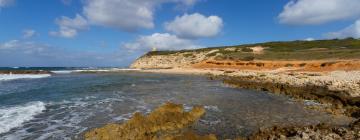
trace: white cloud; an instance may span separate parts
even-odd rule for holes
[[[282,12],[279,16],[280,23],[291,24],[295,25],[316,24],[320,24],[333,21],[346,19],[360,17],[360,0],[292,0],[286,4]]]
[[[10,40],[10,41],[0,44],[0,49],[9,49],[14,48],[18,46],[17,44],[19,43],[19,40]]]
[[[199,1],[201,0],[177,0],[183,3],[184,5],[188,6],[192,6]]]
[[[199,46],[194,44],[194,42],[190,40],[179,38],[175,35],[172,35],[168,33],[155,33],[149,36],[140,36],[136,41],[129,43],[124,44],[123,47],[124,47],[131,50],[143,50],[147,51],[153,49],[151,48],[155,48],[158,50],[172,50],[191,49],[201,47]]]
[[[304,39],[304,41],[314,41],[316,39],[312,38],[308,38]]]
[[[325,37],[330,38],[337,38],[341,39],[349,37],[358,38],[360,38],[360,19],[358,20],[353,24],[347,27],[346,28],[336,32],[331,32],[326,34]]]
[[[85,4],[83,9],[83,13],[87,18],[90,22],[92,24],[108,27],[116,28],[127,31],[134,31],[142,28],[149,29],[154,27],[153,19],[154,21],[154,13],[157,6],[158,8],[161,4],[168,3],[175,3],[179,5],[192,6],[199,0],[87,0]]]
[[[139,28],[154,28],[153,19],[153,14],[155,3],[154,1],[140,0],[88,0],[84,8],[84,13],[91,23],[97,25],[112,27],[119,28],[124,30],[129,31],[135,30]]]
[[[220,33],[223,26],[223,22],[221,18],[217,16],[213,16],[205,17],[205,16],[198,13],[195,13],[190,15],[186,14],[180,17],[179,16],[175,18],[172,22],[166,23],[165,26],[166,30],[167,30],[174,33],[180,37],[185,38],[195,38],[208,37],[212,37],[217,35]]]
[[[16,1],[14,0],[0,0],[0,8],[3,7],[9,6],[10,5],[14,3]]]
[[[81,15],[77,14],[75,18],[71,19],[67,17],[62,17],[56,20],[59,27],[59,31],[50,31],[50,35],[58,36],[68,38],[72,38],[77,35],[79,30],[84,29],[78,27],[85,27],[88,25],[95,25],[115,28],[130,32],[145,28],[146,29],[152,29],[155,25],[153,24],[155,9],[165,3],[172,3],[177,5],[181,5],[187,7],[191,7],[197,2],[202,0],[84,0],[83,10]],[[73,0],[62,0],[65,5]]]
[[[36,35],[36,31],[32,29],[27,29],[23,31],[23,38],[30,38]]]
[[[38,44],[34,42],[30,41],[12,40],[9,41],[1,44],[0,45],[0,50],[2,50],[2,52],[13,52],[27,54],[33,54],[38,53],[36,54],[43,52],[48,46],[44,44]]]
[[[68,38],[72,38],[76,36],[78,32],[78,30],[83,30],[87,28],[88,27],[88,23],[86,19],[81,16],[82,15],[77,14],[75,18],[73,19],[72,19],[68,17],[63,16],[60,18],[56,19],[56,23],[59,27],[59,31],[52,31],[51,30],[50,35],[63,37]]]

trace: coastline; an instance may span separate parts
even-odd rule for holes
[[[243,70],[227,69],[207,69],[185,68],[181,69],[149,69],[139,70],[139,72],[159,73],[170,74],[205,75],[212,79],[222,80],[226,84],[239,88],[253,89],[256,90],[268,91],[275,94],[284,94],[299,100],[315,100],[324,104],[332,104],[331,110],[327,109],[326,111],[335,114],[343,114],[354,117],[358,114],[352,114],[358,111],[347,112],[343,108],[350,107],[358,107],[360,104],[360,71],[339,71],[317,72],[295,71],[289,71],[286,69],[280,69],[268,71]]]
[[[259,130],[258,132],[247,138],[241,138],[244,139],[270,139],[268,138],[283,139],[290,138],[287,135],[303,139],[320,138],[325,138],[336,139],[346,137],[351,139],[356,138],[360,138],[359,132],[360,128],[359,122],[360,114],[360,71],[345,71],[341,70],[337,71],[315,72],[303,71],[294,71],[284,68],[280,69],[263,71],[247,70],[225,69],[208,69],[186,68],[182,68],[180,69],[157,69],[139,70],[139,72],[159,73],[168,74],[177,74],[204,75],[213,80],[221,80],[226,84],[233,87],[264,91],[274,94],[283,94],[300,102],[313,101],[322,105],[308,108],[332,114],[336,116],[342,115],[354,118],[356,121],[343,127],[333,126],[326,124],[321,124],[309,126],[300,126],[282,127],[274,126],[270,128]],[[342,131],[342,135],[338,132]]]

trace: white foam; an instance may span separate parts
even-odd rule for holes
[[[221,112],[221,110],[216,106],[208,105],[210,106],[204,106],[204,108],[210,111]]]
[[[111,72],[111,70],[100,69],[98,70],[74,70],[74,72]]]
[[[51,71],[52,73],[59,74],[69,74],[75,71],[71,70],[59,70],[57,71]]]
[[[140,71],[142,69],[133,69],[127,68],[123,68],[121,69],[116,69],[119,71]]]
[[[40,78],[44,78],[52,76],[49,74],[0,74],[0,81],[5,81],[19,79],[27,79]]]
[[[32,120],[34,117],[36,115],[40,113],[44,110],[46,109],[45,106],[46,105],[42,102],[39,101],[35,102],[31,102],[24,105],[16,106],[5,108],[0,108],[0,133],[3,133],[8,131],[12,129],[13,128],[21,126],[24,122]]]
[[[116,68],[112,68],[110,69],[88,69],[78,70],[74,70],[74,72],[112,72],[127,71],[138,71],[142,69],[124,69]]]

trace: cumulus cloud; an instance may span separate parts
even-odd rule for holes
[[[23,31],[23,38],[30,38],[36,35],[36,31],[32,29],[27,29]]]
[[[123,47],[124,47],[131,50],[142,50],[147,51],[152,49],[155,48],[158,50],[172,50],[191,49],[201,47],[199,46],[194,44],[194,42],[190,40],[186,39],[179,38],[175,35],[172,35],[168,33],[154,33],[154,34],[147,36],[141,36],[133,42],[124,44]]]
[[[351,37],[356,38],[360,38],[360,19],[358,20],[353,24],[339,31],[335,32],[331,32],[326,34],[325,37],[330,38],[337,38],[341,39]]]
[[[118,28],[127,31],[134,31],[142,28],[149,29],[155,27],[153,22],[154,18],[154,13],[157,7],[164,3],[174,3],[183,5],[187,6],[191,6],[195,4],[198,0],[138,0],[87,0],[83,9],[83,13],[92,24],[108,27]]]
[[[14,3],[16,1],[14,0],[0,0],[0,8],[3,7],[9,6],[10,5]]]
[[[132,32],[141,29],[152,29],[155,25],[153,24],[155,9],[165,3],[174,3],[175,5],[189,7],[193,6],[196,3],[202,0],[83,0],[83,4],[84,2],[82,13],[77,15],[75,19],[71,19],[67,17],[61,17],[60,21],[62,20],[69,21],[74,20],[78,20],[89,25],[95,25],[120,29],[124,31]],[[75,37],[78,33],[79,28],[74,28],[70,26],[63,25],[57,22],[60,27],[59,31],[51,31],[50,35],[58,36],[67,38],[71,38]],[[69,4],[73,0],[60,0],[65,4]]]
[[[278,17],[281,23],[297,25],[314,24],[320,24],[333,21],[346,19],[360,17],[360,0],[292,0],[285,5],[283,10]]]
[[[211,16],[207,17],[203,15],[198,13],[195,13],[190,15],[186,14],[180,17],[176,17],[173,21],[166,23],[165,22],[165,26],[166,30],[172,32],[180,37],[185,38],[193,38],[212,37],[217,35],[220,33],[223,26],[223,22],[221,18],[217,16]]]
[[[59,31],[52,31],[51,30],[50,35],[63,37],[67,38],[71,38],[75,37],[78,33],[78,30],[83,30],[87,28],[88,27],[88,23],[86,19],[80,15],[78,13],[74,19],[68,18],[70,17],[63,16],[60,18],[56,19],[56,23],[59,27]]]
[[[91,23],[93,24],[118,28],[129,31],[135,30],[139,28],[154,28],[153,19],[153,15],[154,7],[156,3],[152,1],[142,0],[88,0],[84,8],[84,13]]]

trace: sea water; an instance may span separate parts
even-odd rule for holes
[[[238,136],[247,136],[262,127],[269,127],[275,125],[298,125],[315,124],[323,122],[332,122],[340,124],[350,121],[346,118],[335,118],[327,114],[305,109],[303,104],[293,101],[288,97],[249,90],[232,88],[225,85],[220,81],[214,81],[202,76],[156,74],[132,72],[116,72],[77,73],[62,71],[50,76],[33,78],[29,77],[0,81],[0,139],[8,140],[31,139],[81,139],[84,132],[93,128],[102,126],[108,123],[120,123],[129,119],[134,112],[148,113],[165,102],[173,102],[185,105],[186,110],[190,110],[193,105],[203,105],[208,113],[192,128],[200,134],[214,133],[221,138],[234,138]]]

